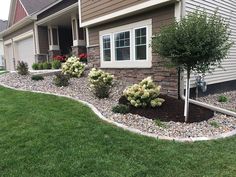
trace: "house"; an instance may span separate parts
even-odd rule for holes
[[[5,55],[8,70],[15,70],[16,61],[22,60],[27,62],[30,66],[35,62],[39,62],[47,60],[58,54],[66,55],[70,53],[77,55],[87,51],[89,56],[88,63],[89,67],[98,67],[112,73],[121,79],[136,82],[141,80],[146,77],[151,75],[155,81],[162,86],[162,91],[170,95],[177,96],[180,92],[184,90],[183,73],[179,73],[176,69],[171,69],[167,68],[164,61],[157,55],[153,53],[150,46],[153,35],[159,32],[162,27],[171,23],[198,8],[202,8],[211,13],[218,9],[219,14],[229,20],[232,33],[232,40],[236,41],[236,29],[235,25],[236,19],[235,2],[228,0],[221,1],[201,0],[94,0],[49,0],[45,1],[33,0],[12,0],[9,18],[9,24],[8,29],[1,33],[4,41]],[[221,83],[230,83],[230,85],[235,85],[236,71],[236,57],[235,59],[236,47],[236,43],[229,53],[229,59],[224,61],[223,65],[225,70],[218,69],[211,75],[206,76],[207,83],[213,85]],[[196,85],[194,75],[191,80],[193,88]]]
[[[203,9],[209,13],[214,13],[217,9],[219,14],[229,22],[231,31],[231,40],[235,42],[229,53],[228,59],[222,63],[223,69],[217,69],[212,74],[208,74],[205,79],[208,85],[208,93],[212,90],[223,89],[227,88],[236,89],[236,9],[235,11],[236,2],[229,0],[218,1],[206,0],[119,0],[115,1],[105,0],[79,0],[80,26],[86,28],[87,40],[87,48],[90,59],[89,63],[96,67],[100,67],[126,80],[137,81],[151,75],[156,82],[162,85],[163,92],[176,96],[178,94],[183,94],[184,88],[184,80],[183,73],[179,73],[174,69],[167,69],[162,59],[153,53],[150,46],[152,36],[159,31],[161,27],[181,18],[197,9]],[[191,78],[191,86],[196,88],[194,74]]]
[[[4,60],[4,53],[3,40],[1,34],[0,37],[0,70],[2,67],[3,69],[5,65]],[[7,21],[0,20],[0,32],[5,30],[7,27]]]
[[[6,62],[6,66],[8,70],[15,70],[17,61],[26,61],[31,69],[32,63],[46,61],[56,55],[62,55],[72,53],[76,55],[80,53],[85,52],[86,48],[85,43],[85,31],[79,27],[78,12],[78,0],[49,0],[45,1],[41,0],[12,0],[10,8],[9,21],[7,30],[4,31],[0,34],[3,36]]]

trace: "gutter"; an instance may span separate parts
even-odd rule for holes
[[[209,109],[215,112],[220,112],[218,113],[227,114],[225,115],[236,117],[236,112],[230,111],[226,109],[221,108],[205,103],[191,99],[189,99],[189,102],[196,105]],[[179,83],[180,81],[180,85],[179,89],[180,87],[179,95],[182,100],[185,100],[184,89],[184,72],[180,72],[179,78],[180,76]],[[182,0],[181,3],[181,15],[180,13],[181,18],[185,16],[186,14],[185,10],[185,6],[186,0]]]
[[[9,28],[8,28],[0,33],[0,36],[3,37],[23,27],[24,26],[25,26],[33,22],[35,19],[34,19],[30,16],[28,16],[26,17],[15,24]]]

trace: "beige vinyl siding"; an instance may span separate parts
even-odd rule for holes
[[[146,12],[125,18],[104,24],[94,27],[89,28],[89,43],[91,46],[95,45],[99,45],[99,31],[107,30],[108,29],[137,22],[149,19],[152,19],[152,28],[153,34],[158,33],[161,27],[166,25],[169,24],[174,21],[174,7],[173,5],[169,5],[167,6]]]
[[[82,8],[81,14],[82,22],[83,22],[94,19],[101,16],[116,12],[117,11],[130,7],[131,7],[138,4],[149,1],[150,0],[81,0],[81,10]]]
[[[216,10],[218,7],[218,13],[229,22],[230,26],[231,34],[231,40],[235,43],[232,48],[231,48],[227,59],[224,60],[222,64],[223,68],[223,69],[218,68],[211,74],[207,74],[206,78],[207,84],[213,84],[228,81],[235,80],[236,78],[236,7],[236,1],[228,0],[186,0],[185,7],[186,14],[187,14],[199,8],[200,9],[205,9],[208,13],[213,14]],[[196,77],[192,76],[191,81],[191,85],[193,88],[195,82],[195,78]]]

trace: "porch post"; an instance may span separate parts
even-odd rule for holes
[[[58,55],[60,55],[61,54],[60,49],[59,42],[59,38],[58,27],[56,26],[48,26],[48,33],[49,49],[49,59],[53,58],[53,56]]]
[[[72,29],[73,41],[72,51],[73,55],[77,56],[81,54],[82,53],[86,53],[86,48],[85,33],[84,28],[80,28],[79,26],[78,19],[77,15],[72,15],[71,20]]]

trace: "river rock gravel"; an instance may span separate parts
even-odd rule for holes
[[[7,73],[0,76],[0,83],[16,88],[23,89],[29,91],[38,91],[47,92],[70,96],[90,103],[94,105],[105,117],[111,120],[121,124],[143,131],[141,132],[149,133],[160,136],[166,136],[174,138],[181,138],[208,137],[217,135],[231,131],[236,129],[236,118],[216,113],[214,117],[206,121],[195,123],[164,122],[159,123],[150,119],[145,118],[138,115],[129,114],[123,115],[119,114],[115,114],[111,111],[113,106],[117,104],[120,97],[123,91],[129,83],[126,83],[122,81],[116,81],[113,87],[109,98],[105,99],[99,99],[94,96],[89,87],[88,81],[86,77],[76,78],[71,78],[69,87],[56,87],[52,82],[54,76],[46,76],[43,81],[32,81],[30,76],[21,76],[16,73]],[[236,103],[232,103],[235,109]]]

